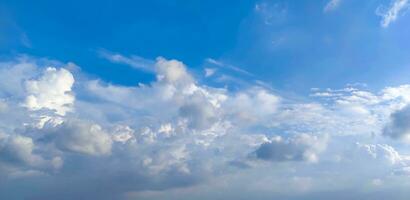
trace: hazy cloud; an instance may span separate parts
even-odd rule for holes
[[[334,10],[338,8],[342,1],[343,0],[330,0],[325,6],[323,10],[325,11],[323,12],[329,12]]]
[[[380,24],[383,28],[387,28],[392,22],[396,21],[400,14],[404,14],[405,10],[408,8],[409,4],[408,5],[408,0],[392,0],[391,4],[389,7],[379,6],[376,11],[376,14],[382,17]]]

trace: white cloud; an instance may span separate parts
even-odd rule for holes
[[[111,152],[112,144],[112,140],[109,134],[104,131],[99,125],[83,121],[75,120],[71,120],[63,123],[52,128],[51,132],[55,137],[56,146],[63,150],[67,150],[73,152],[86,154],[99,156],[100,155],[109,155]]]
[[[182,62],[175,60],[166,60],[165,58],[159,57],[155,65],[158,81],[163,81],[167,83],[175,84],[179,83],[183,84],[187,84],[192,83],[193,79],[189,73],[187,71],[185,66]]]
[[[226,88],[215,88],[197,81],[181,61],[159,58],[152,66],[157,76],[156,81],[135,86],[121,86],[90,78],[80,72],[72,73],[64,69],[67,65],[54,63],[55,68],[45,68],[52,63],[41,63],[28,59],[0,63],[0,76],[6,80],[0,82],[0,177],[15,175],[20,177],[22,181],[34,181],[45,195],[52,189],[57,193],[59,188],[66,188],[67,175],[73,186],[70,190],[74,196],[84,191],[79,188],[97,189],[105,185],[120,185],[101,192],[102,196],[110,194],[109,199],[121,199],[123,193],[131,191],[166,191],[170,189],[211,183],[213,179],[230,189],[241,188],[240,182],[250,185],[248,192],[265,192],[271,195],[289,195],[293,190],[302,193],[342,190],[351,185],[369,184],[376,179],[384,180],[380,187],[390,184],[389,179],[393,176],[401,181],[410,160],[402,153],[407,149],[382,135],[385,125],[394,125],[395,113],[406,111],[405,107],[410,101],[410,87],[405,85],[386,88],[376,93],[351,86],[340,89],[315,89],[308,100],[295,99],[279,95],[271,90],[255,85],[233,91]],[[13,189],[5,178],[6,187],[0,180],[0,198],[5,188]],[[34,96],[35,104],[27,104],[27,96]],[[39,181],[27,177],[35,174],[44,178]],[[279,191],[280,185],[289,184],[289,190]],[[96,193],[88,193],[87,199],[96,197]],[[20,105],[25,104],[29,110]]]
[[[63,161],[61,157],[57,156],[53,157],[49,160],[45,159],[42,155],[35,152],[36,148],[32,138],[25,136],[14,134],[16,135],[8,135],[0,139],[0,169],[6,166],[5,172],[9,171],[9,176],[12,177],[22,173],[28,175],[33,174],[31,173],[27,174],[27,172],[36,172],[36,174],[45,174],[39,170],[59,169],[62,165]],[[0,177],[2,174],[0,172]]]
[[[285,139],[279,136],[274,137],[268,142],[261,145],[256,151],[256,157],[260,159],[279,162],[284,161],[301,161],[318,162],[318,154],[325,150],[327,143],[327,137],[325,136],[320,137],[316,136],[312,136],[307,134],[301,134]]]
[[[118,142],[125,143],[128,141],[136,142],[135,141],[134,135],[135,131],[128,126],[120,125],[119,125],[115,127],[112,133],[112,140]]]
[[[71,111],[75,98],[72,92],[72,87],[74,83],[74,77],[68,70],[64,69],[58,69],[50,67],[45,70],[43,74],[39,79],[35,80],[30,80],[26,82],[26,86],[27,96],[24,106],[31,110],[35,110],[46,109],[54,110],[57,114],[61,115],[65,115],[67,111]]]
[[[2,158],[7,161],[14,162],[21,162],[25,164],[31,165],[35,165],[41,162],[41,158],[38,156],[33,154],[34,144],[31,138],[23,136],[18,135],[7,138],[4,142],[3,140],[4,143],[1,149]]]
[[[408,142],[410,142],[410,123],[409,125],[410,117],[410,107],[408,106],[407,106],[395,112],[391,115],[391,118],[389,123],[384,129],[383,134],[394,139],[399,139]]]
[[[252,76],[254,76],[255,75],[250,72],[249,72],[239,67],[232,65],[224,63],[220,61],[216,60],[212,58],[207,58],[205,61],[218,67],[225,68],[234,71],[243,75]]]
[[[272,3],[264,1],[262,1],[255,4],[254,10],[262,19],[264,24],[269,26],[270,25],[274,25],[282,23],[286,20],[288,12],[287,6],[282,3]]]
[[[0,100],[0,112],[3,112],[7,111],[8,107],[7,103],[3,100],[1,98]]]
[[[358,157],[356,159],[373,160],[378,162],[381,164],[388,165],[405,164],[403,163],[406,159],[401,155],[391,146],[384,144],[363,144],[357,143],[357,147],[359,151],[360,152],[355,152],[360,156],[354,155]]]
[[[127,57],[120,54],[111,52],[105,50],[101,50],[97,52],[101,57],[106,59],[110,61],[111,62],[115,63],[128,65],[136,69],[138,69],[149,72],[154,72],[154,67],[153,69],[154,61],[137,56],[134,55],[130,57]]]
[[[231,121],[237,122],[239,124],[247,124],[260,123],[263,121],[270,121],[277,110],[279,106],[281,98],[269,92],[264,89],[258,87],[254,87],[247,90],[236,93],[238,94],[233,95],[227,99],[224,105],[226,105],[226,113],[231,117],[232,117]]]
[[[380,24],[383,28],[387,28],[392,22],[396,21],[400,14],[404,14],[402,13],[408,8],[409,4],[408,5],[408,0],[392,0],[391,5],[387,8],[381,6],[377,8],[376,13],[378,15],[382,17]]]
[[[330,0],[325,6],[323,10],[325,11],[323,12],[329,12],[334,10],[337,9],[342,1],[343,0]]]
[[[371,182],[371,184],[375,186],[379,186],[383,185],[383,181],[380,179],[373,179]]]
[[[181,173],[186,174],[190,174],[191,172],[186,162],[189,158],[189,152],[186,148],[186,146],[181,146],[177,147],[174,147],[169,149],[165,152],[158,154],[154,157],[146,157],[144,160],[143,165],[149,169],[150,173],[157,174],[163,172],[169,171],[176,170]]]
[[[206,68],[204,69],[205,75],[205,77],[209,77],[215,74],[216,70],[215,68]]]
[[[196,95],[192,95],[191,99],[186,102],[181,106],[179,110],[181,117],[185,118],[188,122],[189,123],[189,127],[195,129],[206,129],[210,127],[218,120],[217,111],[215,107],[203,96],[200,94],[194,94]]]
[[[16,60],[5,62],[1,62],[0,67],[0,79],[3,81],[0,81],[0,95],[3,97],[15,96],[19,96],[24,95],[25,91],[24,86],[23,88],[21,82],[24,78],[28,78],[37,74],[37,67],[35,63],[29,59],[23,57]]]

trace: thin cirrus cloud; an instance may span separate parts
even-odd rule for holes
[[[136,69],[142,70],[148,72],[154,72],[154,67],[153,69],[154,61],[137,56],[134,55],[130,57],[125,56],[121,54],[108,51],[108,50],[101,49],[97,51],[97,52],[99,56],[110,61],[111,62],[119,64],[124,64],[132,67]]]
[[[404,13],[408,8],[409,4],[408,0],[393,0],[390,5],[389,7],[379,6],[376,11],[376,14],[380,16],[381,16],[382,20],[380,21],[380,25],[384,28],[386,28],[393,22],[397,20],[400,15],[404,15]]]
[[[263,189],[266,199],[277,198],[284,195],[293,198],[298,195],[313,195],[319,191],[335,189],[342,190],[353,185],[358,187],[364,182],[372,188],[388,183],[393,176],[395,180],[404,181],[410,164],[408,156],[401,152],[400,148],[389,145],[390,140],[401,142],[408,129],[402,122],[408,119],[409,110],[406,106],[410,101],[410,86],[388,87],[375,93],[350,86],[342,89],[315,90],[310,101],[290,99],[265,88],[255,85],[232,91],[226,88],[217,88],[198,82],[182,61],[158,57],[152,66],[157,77],[155,81],[137,86],[127,86],[115,85],[91,78],[70,71],[72,63],[48,62],[43,59],[26,56],[11,59],[0,62],[0,78],[13,77],[0,82],[0,158],[0,198],[16,199],[11,192],[28,182],[36,184],[36,190],[22,192],[20,198],[44,198],[57,195],[58,199],[83,198],[90,199],[162,199],[171,194],[178,199],[192,199],[197,194],[204,194],[203,199],[216,198],[222,182],[226,183],[226,198],[234,198],[237,190],[248,185],[247,195],[254,195]],[[291,188],[278,192],[277,187],[285,184]],[[357,194],[361,189],[348,189]],[[336,184],[329,184],[329,178]],[[266,172],[262,178],[260,171]]]
[[[229,64],[216,60],[212,58],[208,58],[204,60],[209,63],[214,65],[214,66],[226,69],[231,70],[235,72],[240,73],[242,75],[244,75],[254,77],[255,75],[250,72],[247,71],[239,67]]]
[[[323,9],[324,12],[329,12],[337,9],[340,5],[342,1],[343,0],[330,0],[325,6]]]

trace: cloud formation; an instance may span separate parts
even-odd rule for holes
[[[193,197],[193,192],[183,193],[191,189],[201,194],[209,188],[227,187],[227,192],[243,187],[242,182],[251,185],[245,193],[254,194],[261,192],[272,198],[289,195],[313,194],[325,190],[344,190],[347,186],[346,181],[355,185],[366,183],[380,187],[393,179],[402,180],[409,168],[408,156],[401,153],[401,146],[394,146],[388,138],[399,138],[406,135],[407,105],[410,101],[410,86],[388,87],[378,92],[352,87],[337,89],[314,89],[308,100],[293,99],[256,85],[234,90],[212,87],[202,83],[191,73],[183,62],[159,57],[152,66],[157,78],[154,82],[132,86],[121,86],[90,78],[78,71],[73,71],[69,64],[26,56],[3,61],[0,76],[10,76],[0,83],[0,169],[0,197],[8,199],[28,198],[43,199],[50,196],[62,199],[76,198],[121,199],[143,198],[147,197],[162,199],[161,195],[174,193],[175,199]],[[35,185],[35,189],[20,194],[17,198],[13,192],[28,183]],[[285,183],[290,186],[289,190],[280,192],[278,188]],[[337,180],[335,185],[328,184],[329,179]],[[267,171],[266,177],[260,171]]]
[[[325,12],[329,12],[334,10],[338,8],[342,1],[343,0],[330,0],[325,6],[323,10]]]
[[[74,77],[70,72],[63,68],[58,70],[56,68],[48,67],[44,72],[42,76],[37,80],[30,80],[26,81],[26,90],[28,95],[24,104],[27,108],[31,110],[35,110],[46,109],[53,110],[60,115],[64,115],[71,110],[71,106],[73,105],[75,97],[71,94],[71,90],[74,83]]]
[[[393,113],[392,113],[390,122],[384,129],[384,130],[383,134],[394,139],[404,140],[405,141],[410,142],[410,127],[409,123],[410,119],[410,107],[408,106],[407,106],[403,108]]]
[[[57,147],[63,150],[80,153],[92,155],[107,155],[111,153],[112,141],[111,136],[102,130],[100,126],[96,124],[92,124],[88,122],[71,120],[70,121],[66,121],[54,127],[50,131],[53,136],[55,136],[55,142]]]
[[[326,137],[322,138],[318,138],[317,136],[313,136],[305,134],[301,134],[294,137],[285,140],[279,136],[272,139],[268,142],[263,144],[255,151],[257,158],[265,160],[276,161],[303,161],[316,162],[318,159],[318,154],[324,150],[325,150],[327,144]]]
[[[108,61],[120,64],[124,64],[133,67],[133,68],[149,72],[154,72],[153,65],[154,65],[154,61],[137,56],[127,57],[117,53],[111,52],[103,49],[98,51],[99,56],[103,58],[108,60]]]
[[[376,11],[376,14],[382,17],[380,24],[383,28],[387,28],[392,22],[396,21],[400,14],[404,14],[402,13],[408,8],[409,4],[408,5],[408,0],[393,0],[388,8],[386,8],[382,6],[378,7]]]

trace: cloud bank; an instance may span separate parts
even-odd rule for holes
[[[225,88],[215,88],[200,82],[183,62],[175,60],[158,57],[151,67],[156,76],[155,82],[133,86],[121,86],[90,78],[73,64],[25,56],[20,56],[0,62],[0,174],[0,197],[6,199],[162,199],[214,199],[224,190],[222,198],[299,199],[303,197],[316,199],[315,194],[325,191],[328,196],[348,197],[353,193],[371,200],[365,191],[389,192],[393,186],[408,184],[409,158],[403,148],[409,131],[406,123],[409,117],[410,86],[387,87],[379,92],[373,92],[358,88],[350,87],[339,89],[314,89],[307,100],[293,99],[254,84],[234,91]],[[121,60],[129,61],[129,57],[118,55]],[[366,185],[367,191],[358,190],[361,185]],[[351,191],[340,196],[340,191]],[[288,189],[281,189],[283,185],[289,185]],[[241,197],[237,197],[237,191],[241,191]],[[118,59],[110,61],[118,64]]]

